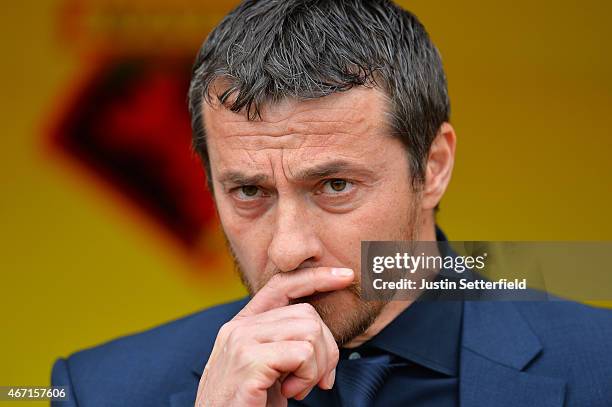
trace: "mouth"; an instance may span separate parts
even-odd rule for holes
[[[313,305],[324,301],[330,298],[337,297],[347,290],[342,288],[341,290],[326,292],[318,292],[314,294],[308,296],[302,297],[296,300],[295,299],[295,303],[309,303]]]
[[[299,299],[300,302],[308,302],[308,303],[321,301],[322,300],[328,297],[333,293],[331,292],[319,292],[312,295],[307,296]]]

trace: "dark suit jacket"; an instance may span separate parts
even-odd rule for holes
[[[527,406],[548,407],[571,406],[612,406],[612,312],[565,301],[533,302],[508,302],[466,301],[464,309],[459,384],[460,406]],[[56,404],[63,406],[193,406],[200,376],[211,351],[219,328],[243,307],[245,300],[215,307],[148,331],[116,340],[57,361],[53,367],[52,384],[68,386],[71,401]]]

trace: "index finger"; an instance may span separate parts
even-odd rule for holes
[[[354,274],[353,270],[345,268],[316,267],[318,268],[306,268],[290,272],[279,273],[273,276],[259,291],[252,299],[236,316],[241,317],[255,315],[276,308],[283,307],[289,305],[292,300],[311,295],[320,292],[326,292],[333,291],[345,288],[351,284],[354,278]]]

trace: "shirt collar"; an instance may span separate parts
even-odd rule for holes
[[[416,301],[407,308],[377,335],[369,341],[368,345],[378,348],[438,372],[451,376],[457,376],[458,372],[463,301]]]
[[[457,376],[458,372],[463,308],[463,301],[447,300],[425,300],[414,302],[379,333],[368,342],[368,346],[372,346],[388,352],[438,372],[451,376]],[[447,239],[442,230],[436,227],[436,239],[442,242],[441,252],[445,252]]]

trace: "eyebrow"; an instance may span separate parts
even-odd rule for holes
[[[222,184],[229,183],[240,185],[255,185],[260,184],[265,182],[270,178],[264,174],[248,175],[243,173],[239,171],[227,171],[229,172],[222,173],[219,177],[218,182]]]
[[[358,173],[364,175],[368,175],[374,172],[361,165],[352,163],[344,160],[334,160],[329,162],[324,163],[298,171],[291,179],[298,181],[309,181],[316,180],[344,173]],[[239,185],[258,185],[270,180],[268,174],[259,174],[249,175],[239,171],[227,171],[219,176],[218,181],[223,184],[228,183]]]

